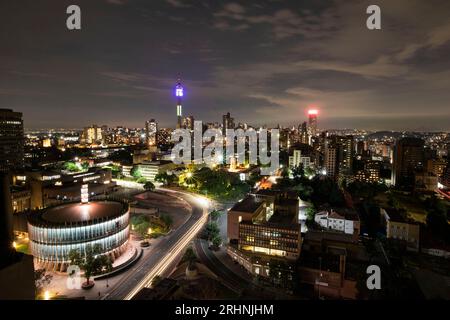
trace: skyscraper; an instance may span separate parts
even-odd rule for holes
[[[182,126],[182,98],[184,95],[184,89],[181,83],[181,81],[179,78],[176,86],[175,87],[175,95],[177,99],[177,128],[181,128]]]
[[[232,118],[229,112],[227,114],[223,115],[222,133],[225,137],[226,133],[226,129],[234,129],[234,118]]]
[[[414,183],[414,173],[423,169],[425,160],[424,147],[424,142],[422,139],[410,137],[405,137],[397,141],[394,150],[393,162],[392,179],[392,184],[396,186],[412,186]]]
[[[308,131],[310,138],[315,137],[317,133],[317,120],[318,110],[314,109],[312,109],[308,111]]]
[[[346,136],[337,136],[336,139],[337,144],[339,147],[338,161],[339,173],[350,173],[352,169],[353,160],[354,154],[354,140],[352,135],[348,135]]]
[[[155,119],[150,119],[152,120],[146,121],[145,126],[146,139],[146,143],[148,147],[155,146],[158,144],[158,124]]]
[[[14,111],[10,109],[0,109],[0,171],[6,171],[11,168],[23,167],[24,162],[24,131],[23,126],[22,113]]]
[[[347,136],[332,136],[326,139],[325,154],[325,166],[328,177],[329,176],[336,179],[340,175],[346,175],[351,173],[353,161],[354,151],[354,143],[353,136],[349,135]]]
[[[308,131],[308,127],[306,122],[304,122],[300,125],[298,130],[300,134],[300,142],[304,144],[309,144],[309,138]]]

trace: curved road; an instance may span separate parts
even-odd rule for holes
[[[180,197],[191,205],[192,209],[192,214],[186,222],[175,230],[166,235],[164,239],[154,246],[150,255],[143,261],[131,269],[112,289],[105,299],[110,300],[129,300],[143,288],[150,286],[154,277],[158,275],[163,275],[166,270],[171,266],[183,250],[201,229],[207,220],[208,215],[207,206],[199,197],[186,193],[162,188],[158,190]]]

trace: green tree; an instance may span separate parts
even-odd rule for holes
[[[153,191],[155,190],[155,186],[151,181],[147,181],[144,185],[144,189],[148,191]]]
[[[220,216],[222,214],[221,211],[215,210],[210,213],[212,221],[213,220],[217,220]]]
[[[131,169],[130,174],[133,178],[138,179],[142,177],[142,174],[138,166],[135,166]]]
[[[305,211],[307,218],[308,221],[313,221],[316,213],[316,208],[315,210],[314,206],[309,206],[311,207],[307,207]]]
[[[183,255],[182,262],[186,262],[191,263],[195,262],[197,259],[197,257],[192,247],[188,247],[186,250],[185,254]]]
[[[147,179],[143,177],[139,177],[136,181],[137,183],[144,184],[147,182]]]
[[[64,163],[64,169],[71,172],[76,172],[80,171],[80,167],[75,163],[70,161]]]
[[[214,247],[218,247],[220,246],[222,242],[222,238],[218,235],[215,235],[212,239],[212,243]]]
[[[101,245],[97,244],[93,246],[87,245],[85,251],[85,255],[82,255],[78,249],[74,249],[69,252],[69,259],[72,265],[79,265],[80,269],[84,270],[86,282],[89,286],[89,283],[91,276],[99,274],[107,270],[111,270],[112,266],[112,262],[108,255],[101,254]]]
[[[82,164],[81,162],[81,167],[83,171],[85,171],[89,169],[89,163],[87,162],[83,162]]]
[[[206,233],[208,240],[212,240],[215,236],[218,236],[220,231],[218,226],[216,222],[211,222],[206,225]]]

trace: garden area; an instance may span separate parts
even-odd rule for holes
[[[165,213],[159,217],[155,217],[142,214],[138,214],[131,217],[131,227],[133,232],[137,234],[140,238],[145,239],[150,239],[157,238],[168,233],[170,229],[173,222],[171,217]]]

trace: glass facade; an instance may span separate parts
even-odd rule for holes
[[[28,230],[30,241],[30,249],[33,256],[41,261],[49,261],[59,263],[63,263],[68,262],[68,256],[70,251],[74,249],[84,253],[88,245],[93,246],[99,244],[102,249],[101,253],[105,253],[115,249],[126,243],[129,237],[129,210],[125,210],[123,214],[117,217],[102,219],[89,224],[81,222],[58,226],[53,225],[45,226],[45,222],[41,221],[35,225],[31,222],[28,223]]]
[[[241,249],[256,252],[261,252],[270,255],[284,256],[288,253],[299,254],[300,246],[300,230],[263,225],[240,223],[239,226],[239,244]]]

